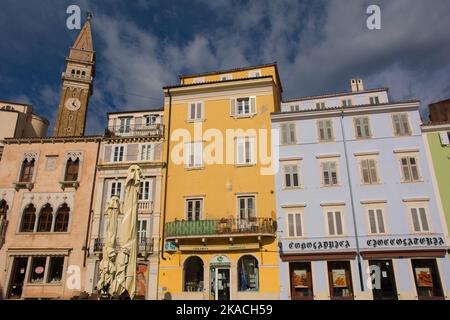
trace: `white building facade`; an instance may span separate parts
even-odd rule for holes
[[[112,196],[118,196],[123,207],[125,185],[128,169],[132,165],[138,165],[142,170],[144,178],[140,185],[138,207],[138,258],[136,294],[137,298],[155,300],[156,296],[158,273],[158,262],[161,207],[160,203],[163,162],[162,154],[164,133],[163,126],[163,110],[150,110],[146,111],[108,113],[108,126],[100,150],[97,168],[98,172],[95,184],[95,197],[93,217],[93,225],[90,235],[90,253],[87,269],[87,288],[90,288],[90,292],[97,292],[96,284],[98,280],[98,268],[106,235],[108,223],[105,212],[109,201]],[[119,214],[118,229],[119,233],[122,214]]]
[[[450,286],[450,263],[448,255],[448,237],[441,208],[436,199],[420,129],[419,101],[390,102],[387,88],[364,90],[362,80],[353,79],[351,92],[298,99],[284,102],[280,113],[272,113],[272,129],[279,129],[280,140],[273,143],[273,149],[278,148],[280,169],[276,177],[278,233],[280,256],[280,295],[282,299],[447,299]]]

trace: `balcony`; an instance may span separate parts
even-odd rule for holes
[[[154,240],[153,238],[144,238],[138,240],[138,256],[146,258],[148,256],[152,254],[153,254],[153,250]],[[106,240],[105,238],[97,238],[94,242],[94,253],[101,253],[105,244]],[[120,249],[119,243],[119,239],[116,239],[116,245],[115,247],[117,253]]]
[[[210,220],[188,221],[177,221],[166,223],[165,227],[166,239],[193,238],[206,238],[250,236],[265,236],[274,237],[277,230],[277,222],[270,218],[254,218],[252,219],[230,219]]]
[[[130,125],[120,126],[122,125],[108,127],[105,132],[105,136],[109,138],[119,137],[149,137],[162,138],[164,135],[164,125],[160,124],[154,124],[150,125],[145,124],[141,125]]]

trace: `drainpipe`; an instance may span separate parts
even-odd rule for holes
[[[92,206],[93,208],[94,194],[95,186],[96,182],[97,170],[97,166],[99,158],[100,148],[102,139],[100,138],[98,142],[97,152],[93,180],[90,202],[89,211],[89,215],[86,233],[85,244],[83,248],[84,252],[83,263],[83,267],[86,267],[86,263],[87,255],[89,250],[88,245],[90,234],[91,221],[93,212]]]
[[[165,230],[166,216],[166,212],[168,181],[170,157],[170,144],[171,122],[172,100],[171,92],[170,94],[170,88],[168,88],[169,102],[169,107],[167,135],[167,142],[166,161],[165,179],[164,194],[163,207],[164,205],[163,215],[162,220],[163,218],[162,224],[163,228],[161,237],[162,241],[161,256],[162,260],[167,260],[164,256],[165,244]]]
[[[340,119],[340,123],[342,134],[344,150],[345,160],[349,187],[351,202],[351,206],[353,221],[353,225],[354,229],[356,246],[359,277],[361,290],[364,292],[364,283],[362,270],[360,250],[359,243],[359,239],[357,226],[356,219],[355,207],[353,191],[350,169],[348,158],[347,146],[346,141],[345,132],[343,123],[344,113],[344,107],[342,107],[341,115]]]

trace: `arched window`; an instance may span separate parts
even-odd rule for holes
[[[258,262],[256,258],[249,255],[247,255],[240,258],[238,262],[238,283],[239,291],[259,291],[259,275]]]
[[[79,164],[79,160],[78,158],[74,161],[71,159],[68,160],[66,165],[66,169],[64,181],[68,181],[73,182],[78,180]]]
[[[22,164],[20,180],[20,182],[32,182],[34,170],[35,163],[35,159],[33,159],[30,161],[27,160],[29,159],[25,159]]]
[[[23,213],[20,231],[23,232],[33,232],[34,230],[35,223],[36,217],[36,209],[33,204],[29,204],[25,209]]]
[[[53,219],[53,210],[50,204],[46,204],[41,210],[38,221],[37,232],[51,232],[52,223]]]
[[[67,232],[70,214],[70,209],[67,204],[63,204],[58,210],[56,214],[54,230],[54,232]]]
[[[204,266],[203,262],[200,258],[196,256],[192,256],[187,259],[184,264],[184,291],[189,292],[199,292],[203,291],[204,279]]]
[[[85,79],[86,74],[85,70],[84,72],[83,70],[81,74],[83,79],[84,77]]]

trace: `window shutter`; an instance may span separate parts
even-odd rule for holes
[[[236,114],[236,100],[235,98],[231,98],[230,101],[230,114],[231,116],[235,116]]]
[[[363,183],[370,183],[369,171],[369,167],[368,162],[367,160],[362,160],[361,163],[361,167],[362,173]]]
[[[154,147],[153,160],[159,161],[157,160],[162,160],[161,154],[162,156],[162,150],[163,144],[161,143],[156,143],[152,145],[153,149]]]
[[[287,144],[287,124],[282,124],[280,125],[281,133],[281,144],[283,145]]]
[[[369,210],[369,220],[371,232],[373,234],[377,233],[376,223],[375,219],[375,215],[374,210]]]
[[[105,145],[104,150],[104,157],[103,161],[106,162],[110,162],[111,160],[111,146],[107,145]]]
[[[200,166],[203,164],[202,160],[203,147],[203,143],[201,142],[196,142],[194,145],[194,162],[195,166]]]
[[[133,129],[137,130],[135,129],[140,129],[141,127],[143,118],[141,117],[136,117],[135,120],[135,128]]]
[[[368,161],[369,166],[369,170],[371,179],[371,182],[375,183],[378,182],[378,178],[377,173],[375,160],[372,159]]]
[[[289,139],[291,143],[296,143],[296,128],[295,123],[290,123],[289,126]]]
[[[398,115],[393,115],[393,119],[395,132],[395,135],[401,135],[401,131],[400,120]]]
[[[324,141],[325,139],[325,132],[324,123],[323,121],[319,121],[318,123],[319,131],[319,139],[320,141]]]
[[[203,104],[201,103],[197,103],[196,118],[197,119],[202,119],[203,117]]]
[[[297,213],[295,214],[296,228],[296,236],[300,237],[301,235],[302,237],[302,229],[301,218],[301,214]]]
[[[411,211],[413,223],[414,229],[414,231],[418,232],[421,231],[419,221],[418,213],[416,208],[412,208]]]
[[[427,220],[426,213],[424,208],[419,208],[420,218],[422,227],[422,231],[429,231],[429,228]]]
[[[384,224],[382,211],[381,209],[377,209],[376,211],[377,213],[378,229],[379,233],[385,233],[385,229]]]
[[[129,144],[126,149],[126,155],[125,157],[126,161],[135,161],[137,160],[137,156],[139,152],[139,145],[137,144]]]
[[[251,106],[250,113],[252,114],[256,114],[256,97],[250,97],[250,108]]]
[[[449,138],[449,134],[447,132],[443,131],[444,132],[439,132],[440,137],[441,145],[446,146],[448,146],[450,143]]]
[[[333,212],[327,212],[328,224],[329,231],[329,235],[335,235],[334,221]]]
[[[294,215],[292,214],[288,214],[288,223],[289,235],[290,237],[294,237],[295,236],[294,231]]]
[[[335,212],[336,228],[336,232],[338,235],[342,235],[343,233],[342,221],[341,216],[341,212],[337,211]]]
[[[407,114],[402,114],[401,117],[401,121],[403,126],[404,132],[404,134],[408,134],[408,135],[410,134],[410,130],[409,125],[408,118]]]
[[[332,122],[331,120],[327,120],[326,123],[327,136],[327,140],[332,140],[333,138],[332,126]]]
[[[194,120],[195,118],[195,103],[191,103],[189,106],[188,115],[188,119],[190,120]]]

